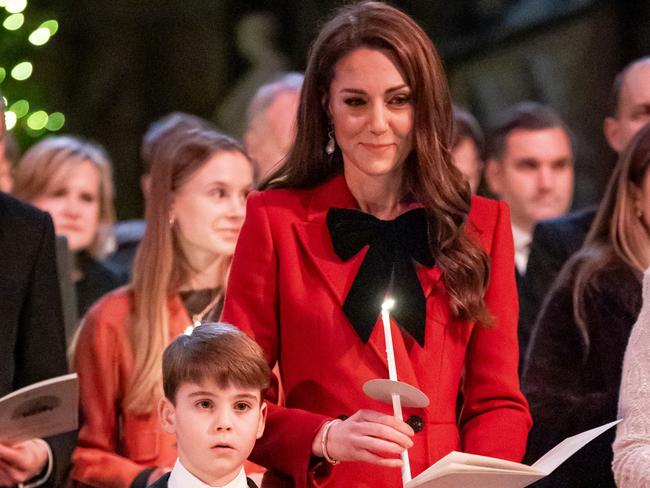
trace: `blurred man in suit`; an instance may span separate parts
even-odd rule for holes
[[[550,107],[536,102],[521,102],[504,111],[495,125],[490,130],[488,140],[488,156],[485,177],[489,189],[500,198],[507,202],[510,208],[515,251],[515,274],[519,294],[528,276],[526,272],[534,226],[541,220],[564,215],[569,209],[573,198],[574,180],[573,152],[568,129],[559,114]],[[523,357],[528,340],[528,333],[519,326],[520,357]]]
[[[532,332],[533,326],[545,298],[555,278],[564,264],[582,245],[596,213],[596,206],[570,213],[563,217],[540,222],[535,228],[531,245],[526,279],[520,291],[520,325],[526,341]],[[650,56],[633,61],[616,76],[613,84],[610,103],[610,115],[605,119],[603,127],[605,138],[612,149],[617,153],[621,153],[638,130],[650,121]]]
[[[526,271],[530,243],[535,224],[542,219],[560,216],[567,212],[571,204],[574,184],[573,153],[568,131],[561,117],[550,107],[534,102],[521,102],[503,112],[498,123],[491,128],[488,140],[488,158],[485,175],[486,181],[491,191],[509,204],[515,248],[515,262],[518,286],[520,286]]]
[[[29,384],[67,373],[65,338],[56,264],[53,223],[48,215],[0,192],[0,321],[0,397]],[[57,487],[62,485],[74,443],[74,434],[64,434],[48,439],[31,439],[12,445],[0,444],[0,486],[12,486],[21,484],[25,487],[47,486]],[[4,111],[0,97],[0,140],[5,138]]]

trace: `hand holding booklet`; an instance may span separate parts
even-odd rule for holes
[[[42,381],[22,388],[0,398],[0,443],[12,444],[34,438],[43,438],[74,430],[78,427],[78,380],[76,372]]]
[[[404,485],[406,488],[523,488],[547,476],[577,451],[598,436],[621,421],[618,420],[584,432],[568,438],[557,445],[531,466],[495,458],[453,451]]]

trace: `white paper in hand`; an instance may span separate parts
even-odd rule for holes
[[[0,399],[0,442],[10,444],[33,438],[43,438],[74,430],[78,427],[78,380],[76,372],[42,381],[28,386],[13,392]]]
[[[565,439],[531,466],[500,459],[454,451],[444,457],[406,484],[404,488],[523,488],[547,476],[577,451],[598,436],[621,421],[618,420]]]

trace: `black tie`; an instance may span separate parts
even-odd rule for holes
[[[392,314],[399,326],[406,330],[423,347],[426,313],[425,298],[416,272],[414,260],[428,268],[436,264],[429,246],[426,213],[423,208],[411,210],[390,221],[385,221],[358,210],[331,208],[327,214],[327,223],[336,254],[345,262],[356,254],[366,245],[370,245],[367,254],[357,274],[343,305],[343,310],[364,343],[368,341],[380,311],[381,305],[389,291],[396,302]]]

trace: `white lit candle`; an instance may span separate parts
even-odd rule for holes
[[[396,367],[390,321],[390,311],[396,302],[391,298],[386,298],[381,307],[381,315],[385,339],[389,378],[392,381],[398,381]],[[406,449],[401,454],[402,466],[401,470],[403,485],[412,479],[410,469],[410,463],[408,453]],[[399,394],[395,393],[391,394],[394,414],[395,417],[403,421],[403,417],[401,405],[401,399]]]
[[[390,322],[390,311],[394,305],[395,301],[391,298],[386,298],[381,307],[381,314],[385,338],[388,367],[389,375],[389,379],[393,381],[397,381],[397,376],[394,352],[391,329]]]

